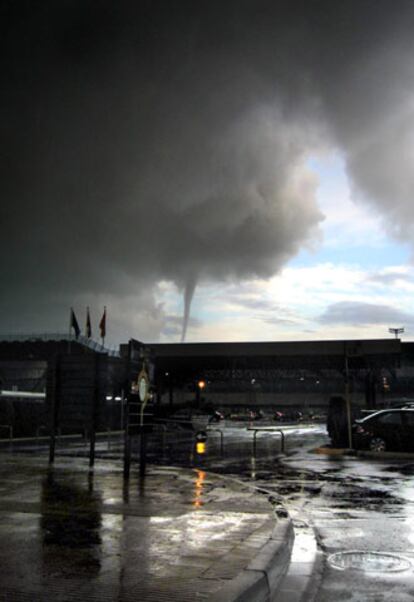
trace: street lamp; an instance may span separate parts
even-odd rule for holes
[[[400,327],[402,328],[389,328],[388,331],[392,334],[394,334],[396,339],[400,337],[397,335],[404,333],[404,328]]]
[[[198,409],[200,407],[201,397],[201,393],[204,389],[206,387],[206,383],[204,380],[200,380],[197,382],[196,391],[196,404]]]

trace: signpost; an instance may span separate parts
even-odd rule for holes
[[[138,389],[139,397],[141,402],[140,417],[140,426],[143,427],[143,418],[145,407],[148,401],[149,397],[149,388],[150,384],[149,382],[149,378],[144,366],[138,376]]]
[[[138,393],[141,404],[140,411],[140,476],[145,477],[146,459],[146,434],[144,428],[144,411],[150,396],[149,391],[150,386],[148,374],[146,371],[144,364],[142,369],[138,376]]]
[[[147,425],[144,424],[144,415],[145,409],[150,398],[150,381],[148,373],[145,366],[145,360],[143,360],[143,365],[141,371],[139,372],[137,380],[132,382],[128,395],[125,430],[124,474],[125,478],[129,478],[131,449],[131,436],[138,434],[140,435],[140,476],[145,477],[146,457],[146,433]]]

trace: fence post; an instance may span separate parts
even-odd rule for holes
[[[97,354],[95,355],[94,376],[94,387],[93,402],[91,422],[90,441],[89,467],[91,468],[94,466],[95,456],[96,432],[98,424],[99,417],[100,401],[99,378],[99,360],[100,356]]]
[[[124,479],[128,479],[130,472],[131,450],[131,441],[129,431],[129,400],[127,397],[126,412],[125,420],[124,441]]]
[[[59,417],[61,390],[61,356],[57,353],[53,362],[53,381],[51,411],[51,432],[49,450],[49,462],[50,464],[54,463],[56,442],[56,436],[59,426]]]

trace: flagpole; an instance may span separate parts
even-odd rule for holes
[[[102,345],[104,348],[104,344],[106,333],[106,306],[104,306],[104,329],[102,339]]]
[[[101,320],[99,324],[100,332],[101,330],[101,335],[102,347],[104,347],[104,344],[106,332],[106,306],[104,306],[104,311]]]
[[[89,306],[87,306],[86,311],[86,322],[85,331],[86,337],[88,340],[91,339],[92,335],[92,331],[90,315],[90,310]]]
[[[69,340],[71,343],[71,332],[72,328],[75,330],[76,338],[77,339],[81,332],[74,311],[72,307],[71,308],[70,323]]]
[[[70,310],[69,328],[69,332],[68,351],[69,356],[71,353],[71,336],[72,318],[72,314],[73,310],[72,306]]]

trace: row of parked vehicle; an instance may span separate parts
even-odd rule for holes
[[[350,407],[349,411],[343,398],[331,398],[328,416],[327,427],[332,443],[335,447],[349,447],[348,418],[348,410],[351,414],[352,447],[359,450],[384,451],[405,451],[410,452],[414,451],[414,404],[398,407],[388,408],[377,411],[371,411],[368,415],[356,418]]]
[[[285,411],[274,410],[269,412],[265,412],[261,409],[252,409],[241,413],[231,413],[225,417],[231,420],[242,421],[273,420],[279,422],[300,422],[303,418],[302,412],[295,410],[283,410]]]
[[[192,408],[181,408],[169,417],[179,422],[192,421],[195,415],[199,416],[204,415],[208,423],[218,423],[226,419],[231,421],[242,422],[261,421],[259,420],[273,421],[287,423],[297,423],[303,420],[304,417],[301,411],[294,409],[272,410],[264,411],[261,409],[244,409],[240,411],[225,411],[214,408],[204,408],[200,409]],[[310,413],[307,419],[311,420],[321,418]]]

